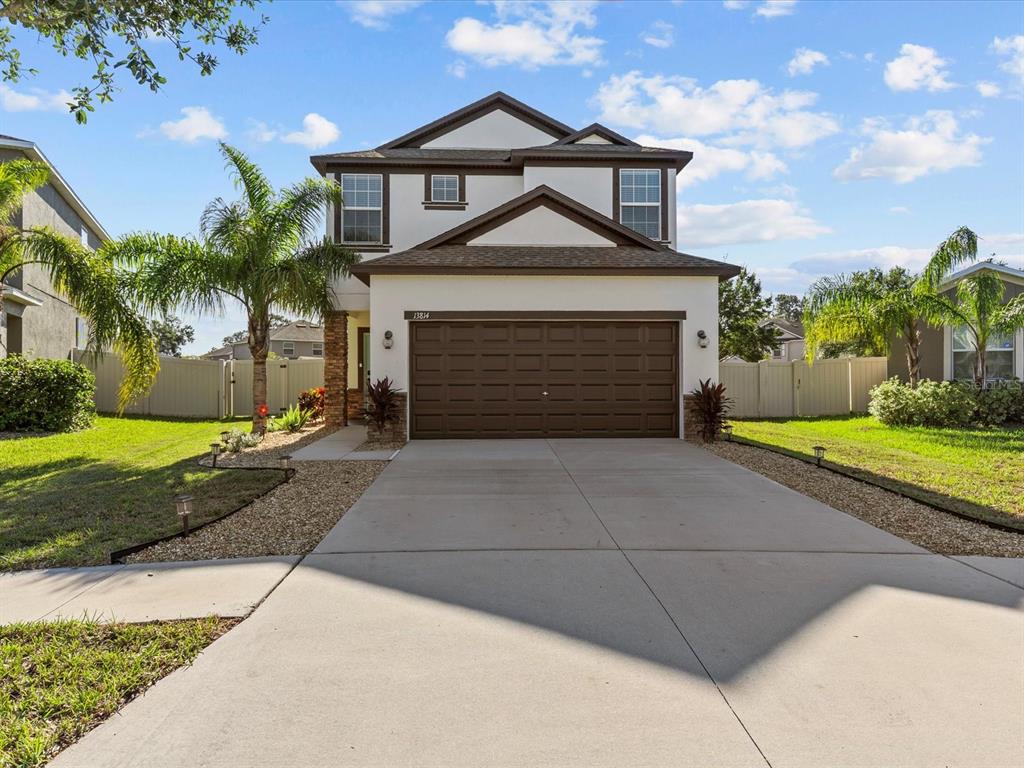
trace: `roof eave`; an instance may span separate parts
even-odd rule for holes
[[[354,266],[350,273],[369,286],[372,275],[470,275],[493,276],[505,275],[582,276],[717,277],[721,283],[736,276],[741,268],[726,264],[720,267],[663,267],[537,267],[472,267],[417,265],[375,265],[371,262]]]

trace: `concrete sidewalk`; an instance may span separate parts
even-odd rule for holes
[[[87,617],[107,621],[140,622],[212,616],[244,617],[278,585],[301,558],[295,556],[107,566],[26,571],[0,574],[0,624],[47,619]]]
[[[295,451],[291,458],[296,461],[331,461],[344,460],[349,461],[390,460],[396,452],[394,449],[378,450],[356,450],[366,439],[366,426],[359,424],[351,424]]]

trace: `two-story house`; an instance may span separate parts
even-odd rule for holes
[[[329,212],[328,231],[362,256],[351,277],[335,286],[337,311],[325,320],[328,417],[340,421],[342,391],[362,389],[360,369],[375,379],[388,377],[407,394],[408,431],[411,438],[475,437],[678,436],[685,434],[685,397],[703,379],[718,379],[718,283],[738,273],[738,267],[676,251],[676,177],[693,157],[690,152],[642,146],[596,123],[578,130],[498,92],[371,150],[312,156],[317,171],[341,184],[344,205]]]
[[[0,285],[3,296],[3,308],[0,312],[0,355],[19,354],[40,358],[66,359],[73,348],[84,348],[87,342],[87,325],[75,308],[54,287],[44,269],[37,264],[29,264],[7,276]],[[44,225],[61,234],[76,239],[91,248],[97,248],[109,235],[62,176],[33,142],[0,135],[0,163],[18,159],[28,159],[46,164],[50,169],[50,178],[47,184],[25,195],[21,210],[15,216],[13,225],[25,229]]]
[[[285,324],[270,331],[270,352],[280,358],[292,359],[309,358],[324,358],[324,341],[323,326],[300,319]],[[206,359],[219,360],[251,360],[252,356],[247,341],[229,343],[200,356]]]

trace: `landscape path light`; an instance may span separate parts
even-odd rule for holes
[[[820,445],[815,445],[813,448],[817,466],[821,467],[822,460],[825,454],[826,448]]]
[[[189,517],[193,511],[193,496],[188,494],[178,494],[174,499],[177,513],[182,520],[183,528],[183,532],[186,537],[189,533]]]
[[[217,458],[221,451],[221,444],[216,442],[210,444],[210,449],[212,460],[212,465],[215,469],[217,465]]]

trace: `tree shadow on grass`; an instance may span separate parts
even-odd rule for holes
[[[85,459],[61,460],[6,474],[0,490],[0,570],[109,564],[109,552],[177,532],[181,525],[173,501],[175,494],[188,493],[195,497],[191,523],[195,526],[246,504],[281,480],[281,473],[271,468],[261,472],[199,467],[194,456],[163,467],[144,468],[125,462],[96,462]]]

